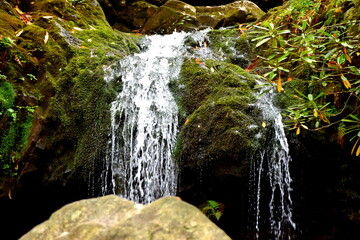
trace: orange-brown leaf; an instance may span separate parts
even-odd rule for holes
[[[16,7],[14,8],[20,15],[25,14],[25,13],[20,10],[18,6],[14,6]]]
[[[255,57],[257,58],[254,58],[250,64],[250,66],[249,64],[245,70],[246,71],[248,72],[255,68],[259,63],[260,62],[260,58],[259,57]]]
[[[355,151],[357,145],[360,139],[360,136],[355,143],[352,149],[351,153],[352,155]],[[356,153],[357,155],[356,156],[360,155],[359,154],[359,152],[360,144],[359,146]]]
[[[282,80],[280,75],[279,75],[277,83],[277,91],[280,92],[282,91]]]
[[[351,58],[348,53],[347,49],[344,47],[343,46],[343,51],[349,63],[351,63]]]
[[[337,8],[334,12],[334,13],[338,13],[342,11],[342,7]]]
[[[14,56],[14,60],[22,67],[23,67],[22,63],[18,56],[15,54]]]
[[[189,122],[189,121],[188,117],[185,121],[184,125],[186,126]]]

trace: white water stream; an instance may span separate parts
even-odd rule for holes
[[[184,56],[188,54],[183,41],[191,33],[174,33],[170,35],[157,35],[144,37],[143,45],[146,50],[140,53],[126,57],[120,62],[120,67],[111,72],[107,78],[112,79],[120,77],[123,85],[122,90],[111,105],[111,139],[109,143],[109,152],[106,160],[107,170],[103,179],[111,179],[111,183],[107,182],[103,188],[103,193],[108,191],[136,202],[146,204],[164,196],[176,194],[177,178],[176,166],[172,158],[172,152],[175,146],[178,129],[178,108],[169,88],[170,81],[178,77]],[[194,39],[202,39],[207,31],[202,31],[193,35]]]
[[[271,91],[264,94],[258,99],[257,106],[261,109],[266,127],[270,128],[267,132],[268,136],[261,136],[266,138],[264,142],[263,147],[259,152],[258,159],[254,158],[252,162],[251,172],[252,178],[252,184],[255,191],[255,222],[256,238],[259,238],[260,226],[260,221],[263,214],[270,217],[264,221],[270,224],[271,233],[276,240],[281,239],[291,239],[291,232],[296,229],[296,225],[293,220],[292,211],[291,186],[292,178],[291,180],[289,165],[291,161],[287,139],[285,134],[280,111],[273,103],[273,97],[274,93]],[[265,214],[261,213],[261,206],[262,202],[268,200],[268,213]],[[270,190],[268,194],[267,199],[263,199],[266,186],[269,186]]]

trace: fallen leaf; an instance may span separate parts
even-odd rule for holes
[[[349,63],[351,63],[351,58],[348,53],[347,49],[344,47],[343,46],[343,51]]]
[[[337,8],[334,12],[337,13],[341,12],[342,11],[342,7]]]
[[[303,128],[308,130],[308,127],[306,125],[302,124],[301,125]]]
[[[283,90],[282,85],[282,80],[280,75],[279,75],[277,83],[277,91],[280,92]]]
[[[244,70],[248,72],[249,72],[257,66],[261,59],[259,57],[255,57],[251,62],[249,66],[246,66],[248,67]]]
[[[342,74],[341,77],[343,83],[346,88],[349,89],[351,88],[351,85],[347,78]]]
[[[299,126],[296,131],[296,135],[299,135],[300,133],[300,126]]]
[[[49,37],[49,33],[46,31],[44,39],[44,40],[45,45],[48,41]]]
[[[19,31],[15,34],[18,38],[21,34],[22,34],[24,30],[21,30]]]
[[[185,121],[184,125],[186,126],[189,122],[189,121],[188,117]]]
[[[317,109],[312,110],[314,111],[314,115],[313,113],[314,117],[318,117],[318,113]]]
[[[356,151],[356,154],[355,151],[355,150],[359,141],[360,141],[360,137],[359,137],[353,146],[351,153],[351,155],[354,154],[354,152],[357,157],[358,156],[360,155],[360,144],[358,147]]]
[[[21,61],[15,53],[14,57],[15,61],[22,67],[23,66]]]
[[[21,15],[26,14],[20,10],[18,6],[17,7],[16,5],[14,9]]]

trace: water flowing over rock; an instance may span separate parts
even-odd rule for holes
[[[109,195],[104,197],[80,201],[69,204],[54,213],[48,220],[32,229],[32,230],[19,239],[23,240],[44,239],[56,239],[63,240],[68,239],[111,240],[123,239],[134,240],[146,240],[155,239],[178,240],[188,239],[205,240],[231,240],[228,236],[197,209],[193,206],[173,197],[168,197],[160,199],[147,206],[140,205],[118,197],[113,195]]]
[[[111,136],[108,155],[106,159],[106,168],[103,175],[104,182],[102,194],[110,193],[119,194],[130,200],[142,203],[149,203],[158,198],[169,195],[175,195],[177,182],[177,172],[175,164],[172,158],[172,153],[174,149],[178,130],[178,108],[168,85],[173,79],[178,77],[186,50],[184,46],[185,37],[191,34],[181,33],[173,33],[175,34],[162,36],[158,35],[146,37],[143,42],[144,52],[129,56],[119,62],[120,67],[110,71],[108,79],[112,78],[116,81],[121,81],[122,89],[111,106]]]
[[[257,137],[259,141],[262,141],[262,147],[258,152],[258,156],[254,156],[251,164],[250,183],[253,193],[252,199],[250,199],[254,216],[253,220],[257,240],[259,237],[259,233],[265,228],[271,228],[272,239],[291,239],[292,232],[297,228],[293,221],[292,206],[293,205],[291,195],[292,189],[291,184],[292,180],[290,174],[290,166],[291,158],[289,152],[289,147],[285,133],[280,110],[273,104],[273,89],[269,92],[262,94],[257,103],[262,112],[264,118],[263,127],[269,129],[263,134],[259,134]]]

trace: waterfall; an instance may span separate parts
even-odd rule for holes
[[[257,105],[262,111],[264,122],[263,126],[267,129],[264,136],[256,136],[263,139],[262,148],[259,152],[258,158],[252,159],[251,170],[251,181],[255,200],[253,204],[255,215],[255,223],[256,239],[259,239],[260,225],[260,220],[270,225],[264,227],[269,228],[274,239],[291,239],[290,233],[296,229],[296,225],[293,220],[292,212],[291,185],[292,180],[290,175],[289,166],[291,159],[289,152],[289,148],[282,121],[280,110],[276,108],[272,101],[273,97],[273,92],[262,93],[258,100]],[[260,206],[267,201],[267,209]],[[266,214],[260,211],[268,211]],[[265,215],[267,219],[262,219]],[[269,190],[265,189],[269,186]]]
[[[111,128],[108,153],[106,159],[106,169],[102,178],[106,180],[101,194],[113,193],[136,202],[146,204],[164,196],[176,194],[177,182],[176,166],[172,158],[172,152],[175,145],[178,128],[178,108],[169,88],[170,81],[178,77],[183,60],[183,56],[188,55],[187,50],[184,46],[184,40],[191,33],[174,33],[170,35],[162,35],[146,36],[141,44],[144,50],[140,53],[125,57],[118,63],[119,67],[113,69],[105,79],[108,80],[121,78],[122,90],[118,94],[115,101],[111,105]],[[193,34],[195,38],[202,38],[208,30]]]
[[[213,52],[207,47],[209,40],[205,37],[209,29],[192,33],[175,33],[168,35],[145,36],[141,44],[143,51],[133,55],[125,57],[109,70],[105,79],[109,82],[115,83],[120,90],[111,105],[111,128],[104,170],[102,174],[102,195],[109,194],[116,194],[133,201],[146,204],[164,196],[176,194],[177,186],[177,169],[172,157],[178,131],[178,108],[168,85],[179,76],[184,57],[223,60],[227,57],[221,51]],[[254,139],[264,147],[258,152],[258,158],[249,159],[251,163],[251,184],[253,191],[251,202],[254,214],[252,221],[258,239],[263,229],[270,229],[272,239],[290,239],[290,234],[296,227],[292,219],[291,180],[289,166],[291,159],[279,109],[274,106],[271,93],[263,93],[257,103],[257,107],[262,110],[263,118],[267,125],[263,132],[256,135]],[[197,42],[196,50],[185,46],[188,39]]]

